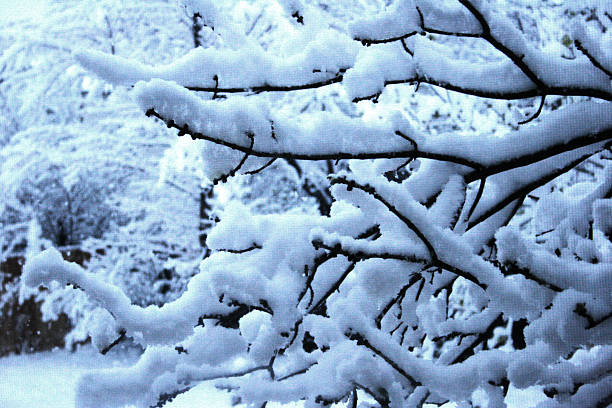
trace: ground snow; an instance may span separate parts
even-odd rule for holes
[[[76,382],[82,373],[95,369],[131,365],[137,360],[138,356],[134,353],[116,353],[103,356],[89,345],[73,353],[62,350],[33,354],[10,356],[0,359],[0,408],[53,408],[74,407],[74,393]]]
[[[5,357],[0,359],[0,408],[69,408],[74,407],[74,393],[76,384],[80,375],[93,369],[98,369],[132,365],[137,361],[138,357],[137,353],[124,351],[112,352],[105,356],[100,355],[91,345],[72,353],[62,350],[32,354]],[[178,396],[175,400],[167,404],[164,408],[188,408],[204,406],[218,408],[231,406],[231,398],[229,393],[216,389],[211,383],[205,383],[197,386],[189,392]],[[272,408],[276,406],[268,404]]]
[[[32,354],[5,357],[0,359],[0,408],[74,408],[74,392],[77,381],[80,375],[93,369],[97,369],[132,365],[138,360],[138,353],[121,350],[112,351],[104,357],[89,345],[73,353],[62,350]],[[231,397],[229,393],[215,388],[212,383],[202,383],[186,393],[179,395],[171,402],[166,404],[165,408],[182,408],[205,407],[222,408],[231,406]],[[517,390],[512,387],[506,400],[509,408],[531,406],[542,399],[535,397],[532,390]],[[285,408],[304,407],[303,403],[281,405],[272,402],[268,408]],[[446,404],[444,408],[449,408],[455,405]]]

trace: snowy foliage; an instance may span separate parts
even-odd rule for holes
[[[162,306],[140,307],[116,286],[73,263],[66,262],[57,250],[50,248],[27,262],[23,279],[26,286],[61,284],[76,286],[109,312],[96,317],[94,343],[104,351],[126,335],[147,349],[134,367],[86,373],[76,389],[79,407],[158,406],[205,380],[233,393],[237,401],[253,406],[304,400],[308,408],[349,401],[349,406],[414,407],[455,402],[465,407],[483,400],[488,407],[503,407],[509,388],[539,387],[543,397],[540,407],[605,406],[611,402],[612,320],[612,247],[611,236],[612,56],[609,45],[611,2],[594,2],[596,19],[573,19],[570,42],[559,47],[544,45],[548,33],[533,24],[525,30],[522,16],[503,6],[523,2],[468,0],[402,0],[374,14],[346,17],[303,1],[283,1],[276,13],[286,26],[283,46],[273,47],[245,40],[244,26],[230,18],[231,11],[207,1],[188,1],[183,8],[198,15],[219,41],[214,47],[194,49],[175,61],[158,65],[97,51],[78,51],[75,59],[100,77],[119,85],[134,85],[133,94],[143,113],[195,140],[194,145],[202,154],[204,176],[219,183],[235,175],[271,171],[271,161],[320,163],[327,170],[333,202],[327,214],[291,211],[279,214],[258,213],[239,203],[228,203],[205,241],[211,252],[179,298]],[[361,107],[362,115],[349,109],[292,111],[278,105],[273,94],[328,87]],[[591,161],[589,182],[553,183]],[[423,105],[391,90],[408,83],[423,87]],[[505,114],[529,107],[512,101],[535,99],[530,116]],[[484,100],[460,111],[448,107],[466,98]],[[444,102],[448,109],[425,112],[431,99]],[[527,207],[532,212],[532,221],[517,222]],[[502,123],[492,130],[490,117]],[[526,14],[538,21],[537,10]]]

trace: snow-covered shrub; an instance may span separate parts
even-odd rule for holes
[[[30,287],[55,282],[77,286],[108,311],[96,342],[103,351],[113,344],[107,328],[111,327],[119,339],[127,335],[147,349],[134,367],[86,374],[78,384],[77,399],[80,407],[158,406],[204,381],[213,381],[250,406],[305,400],[306,407],[325,406],[348,400],[354,408],[361,399],[382,407],[413,407],[450,402],[504,407],[508,389],[538,386],[545,406],[607,406],[612,398],[612,248],[609,219],[612,196],[612,167],[608,151],[612,143],[612,57],[608,38],[579,25],[573,30],[574,58],[564,56],[565,49],[542,47],[528,40],[499,3],[476,0],[403,0],[376,15],[351,21],[325,18],[319,9],[294,1],[281,1],[286,18],[294,23],[283,48],[264,50],[251,42],[246,46],[231,41],[242,38],[229,19],[209,2],[194,2],[201,16],[214,16],[214,32],[227,41],[227,49],[197,48],[170,65],[154,67],[108,54],[84,51],[75,55],[81,64],[111,82],[131,85],[143,113],[192,138],[204,156],[204,170],[209,179],[223,180],[235,174],[266,171],[273,160],[331,161],[348,160],[347,169],[333,169],[329,177],[333,201],[328,216],[308,213],[253,214],[243,204],[229,203],[205,242],[214,252],[203,261],[181,297],[160,307],[138,307],[116,287],[64,260],[55,249],[47,250],[27,263],[23,282]],[[336,87],[362,106],[383,101],[388,86],[408,84],[455,92],[445,100],[450,105],[460,94],[495,100],[537,99],[539,105],[529,117],[503,116],[514,124],[504,133],[476,121],[466,127],[426,126],[410,117],[411,106],[352,116],[327,111],[295,112],[273,108],[273,101],[250,93],[292,92],[310,88]],[[549,184],[590,158],[600,166],[590,183],[581,183],[557,193]],[[516,221],[526,199],[537,201],[529,228]],[[563,97],[561,105],[546,106],[548,96]],[[480,58],[466,59],[473,47],[482,51]],[[601,2],[602,15],[611,14],[610,2]]]
[[[29,179],[25,180],[16,193],[18,201],[23,208],[32,207],[32,215],[36,218],[41,230],[41,236],[57,247],[76,246],[89,237],[100,238],[108,229],[113,219],[116,215],[106,201],[109,194],[106,184],[91,174],[81,173],[77,175],[70,185],[66,185],[61,169],[55,166],[48,166],[35,180]]]

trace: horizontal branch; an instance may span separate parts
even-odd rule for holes
[[[612,101],[612,93],[596,88],[547,86],[543,88],[533,87],[521,90],[510,89],[505,91],[497,91],[459,85],[447,81],[437,80],[433,76],[417,75],[419,74],[404,78],[384,81],[384,86],[406,84],[427,84],[467,95],[490,99],[509,100],[515,100],[546,96],[571,96],[578,97],[580,96]],[[375,99],[379,93],[362,96],[353,99],[353,103],[365,100]]]
[[[427,263],[428,260],[420,258],[413,254],[408,255],[388,252],[375,252],[355,251],[351,251],[343,247],[339,244],[332,246],[328,245],[321,241],[313,241],[313,246],[317,249],[324,249],[337,254],[345,256],[350,261],[360,261],[370,259],[377,259],[396,260],[414,263]]]
[[[331,78],[324,80],[299,84],[282,86],[265,84],[249,87],[218,87],[186,86],[186,89],[198,92],[207,92],[219,94],[222,93],[251,93],[274,92],[287,92],[319,88],[342,82],[343,76],[339,74]],[[340,72],[344,72],[344,70],[340,70]]]
[[[549,86],[542,88],[535,87],[524,90],[493,91],[480,88],[473,88],[435,79],[434,76],[416,74],[406,78],[383,81],[385,86],[407,84],[411,85],[424,83],[459,93],[484,98],[506,100],[515,100],[546,96],[582,96],[612,101],[612,93],[595,88]],[[276,86],[264,84],[259,86],[245,87],[203,87],[187,86],[186,89],[198,92],[208,92],[216,94],[278,92],[287,92],[320,88],[343,82],[344,74],[339,74],[329,79],[301,84],[282,86]],[[376,93],[369,95],[361,96],[353,99],[353,102],[373,99],[380,94]]]
[[[173,128],[179,130],[179,136],[188,134],[194,140],[206,140],[255,157],[276,158],[291,160],[307,160],[311,161],[328,160],[361,159],[361,160],[372,159],[420,158],[424,158],[454,163],[469,167],[473,169],[480,169],[481,165],[476,162],[460,157],[441,153],[429,152],[411,149],[409,150],[394,150],[378,152],[369,152],[357,153],[345,152],[323,153],[312,153],[314,154],[277,151],[267,151],[259,150],[255,148],[251,150],[248,146],[245,146],[219,138],[206,135],[190,129],[187,124],[178,124],[174,120],[165,118],[152,107],[146,111],[146,116],[158,118],[163,121],[169,128]]]
[[[373,38],[366,38],[354,37],[354,40],[361,42],[364,46],[368,46],[374,44],[381,44],[399,41],[404,40],[417,34],[417,31],[412,31],[405,34],[400,35],[391,37],[375,39]]]

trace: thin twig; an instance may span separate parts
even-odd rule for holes
[[[121,329],[119,333],[119,337],[116,339],[110,344],[103,348],[100,352],[103,355],[107,354],[108,352],[120,342],[124,339],[126,338],[126,331],[125,329]]]
[[[480,201],[482,197],[483,194],[486,181],[486,177],[480,180],[479,187],[475,198],[468,212],[467,218],[469,221],[469,219],[472,215],[476,207]]]
[[[525,120],[518,122],[519,126],[520,125],[526,124],[536,119],[540,115],[545,104],[546,95],[542,95],[541,99],[540,104],[537,110],[532,116]]]

